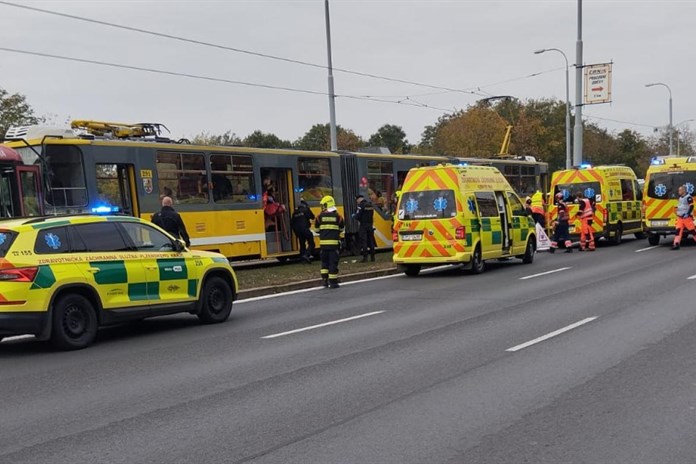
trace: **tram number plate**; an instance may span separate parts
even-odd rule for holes
[[[423,235],[419,233],[417,234],[404,234],[401,236],[402,240],[407,241],[418,241],[422,240]]]
[[[656,227],[667,227],[669,222],[666,220],[654,220],[652,221],[651,222],[651,226]]]

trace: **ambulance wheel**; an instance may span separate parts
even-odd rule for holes
[[[622,240],[622,224],[618,222],[616,229],[614,233],[614,235],[611,240],[612,245],[617,245],[621,244]]]
[[[534,243],[531,239],[527,241],[527,247],[526,245],[525,253],[521,261],[525,264],[529,264],[533,263],[535,254],[535,245]]]
[[[473,274],[482,274],[485,270],[485,262],[483,261],[481,249],[480,245],[477,245],[475,249],[472,257],[471,272]]]
[[[90,345],[94,340],[96,336],[98,323],[96,313],[93,304],[86,298],[78,294],[67,294],[59,298],[53,305],[53,314],[51,341],[53,345],[60,349],[67,350],[75,350],[84,348]]]
[[[408,266],[407,264],[404,271],[405,275],[406,275],[410,277],[417,277],[421,269],[420,265],[409,264]]]
[[[651,246],[655,246],[659,245],[661,239],[660,235],[656,234],[649,234],[648,237],[648,241]]]
[[[223,279],[216,276],[211,276],[205,282],[200,297],[201,308],[198,314],[199,320],[205,324],[220,323],[226,321],[231,313],[233,297],[233,292],[228,283]]]

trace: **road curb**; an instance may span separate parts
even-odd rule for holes
[[[262,287],[244,290],[239,291],[238,296],[239,300],[256,297],[315,287],[319,287],[322,283],[321,278],[308,280],[281,285]],[[339,275],[339,282],[349,282],[364,279],[391,275],[399,273],[395,267],[394,268],[384,269],[341,275]]]

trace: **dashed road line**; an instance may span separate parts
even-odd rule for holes
[[[525,280],[547,275],[554,273],[559,272],[566,270],[571,269],[571,267],[565,267],[561,268],[536,274],[531,275],[523,277],[520,277],[519,280]]]
[[[561,334],[593,321],[597,319],[597,317],[590,317],[580,321],[557,330],[537,338],[521,344],[515,346],[507,349],[506,351],[511,352],[515,352],[523,349],[546,340]]]
[[[261,337],[263,339],[270,339],[302,332],[333,325],[354,320],[358,319],[372,316],[386,312],[383,310],[363,314],[324,323],[306,327],[284,332],[274,334]]]

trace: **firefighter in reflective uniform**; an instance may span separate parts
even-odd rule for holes
[[[321,268],[321,275],[324,287],[339,288],[338,277],[338,267],[340,252],[340,233],[344,226],[344,221],[336,209],[334,197],[329,196],[324,196],[320,202],[322,210],[315,221],[315,228],[319,230],[320,244]]]
[[[556,200],[558,215],[549,251],[553,254],[558,247],[558,242],[563,241],[566,249],[565,253],[572,253],[572,242],[570,241],[569,228],[569,219],[570,219],[567,206],[563,200],[563,193],[556,193]]]
[[[679,196],[676,208],[676,213],[677,217],[676,222],[676,229],[677,229],[673,244],[672,250],[678,250],[680,247],[680,243],[685,229],[686,229],[696,236],[695,227],[692,214],[693,214],[693,199],[691,195],[687,193],[685,186],[680,186],[678,189]]]
[[[580,246],[580,251],[595,251],[595,243],[592,226],[594,214],[594,206],[588,198],[585,198],[583,193],[579,191],[576,193],[576,197],[579,209],[575,217],[579,217],[581,223]]]

